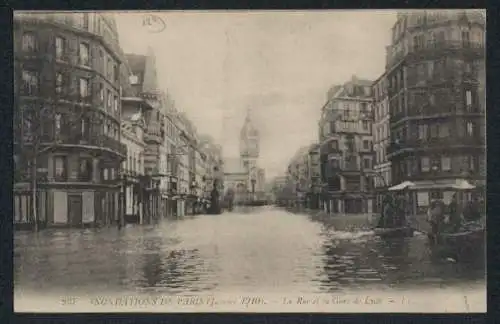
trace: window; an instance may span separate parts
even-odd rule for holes
[[[369,130],[369,124],[367,120],[363,120],[362,123],[363,130]]]
[[[473,122],[467,122],[466,125],[466,135],[469,136],[474,136],[475,130],[475,126]]]
[[[408,158],[406,161],[406,172],[407,176],[412,176],[414,161],[412,158]]]
[[[360,106],[361,113],[366,114],[368,113],[368,107],[367,103],[363,102],[362,103],[361,101]]]
[[[440,125],[439,126],[439,137],[441,138],[445,138],[449,137],[450,133],[449,125],[447,124],[442,124]]]
[[[37,95],[39,91],[39,76],[38,72],[35,71],[23,70],[22,75],[22,93],[25,95]]]
[[[371,159],[369,158],[364,158],[363,164],[364,162],[364,168],[367,169],[371,169]]]
[[[367,140],[363,140],[363,149],[368,150],[369,148],[369,141]]]
[[[22,48],[23,52],[35,52],[37,49],[37,40],[35,34],[31,32],[26,32],[28,33],[24,33],[22,37]]]
[[[339,168],[340,167],[339,162],[339,160],[337,159],[332,159],[329,161],[331,169],[335,169],[334,170]]]
[[[89,79],[85,78],[80,78],[79,81],[79,95],[81,99],[88,98],[90,95],[90,84]]]
[[[450,171],[451,169],[451,159],[452,158],[443,156],[441,159],[441,169],[444,171]]]
[[[427,138],[427,134],[428,126],[425,124],[418,126],[419,135],[419,139],[421,140],[425,140]]]
[[[110,111],[111,111],[112,107],[112,99],[113,101],[112,95],[110,90],[107,90],[107,110]]]
[[[469,170],[472,171],[476,170],[476,158],[473,156],[469,156],[468,158],[469,166]]]
[[[117,96],[114,96],[114,109],[115,113],[118,113],[119,109],[118,98]]]
[[[55,116],[55,120],[54,118],[55,124],[55,135],[58,136],[61,134],[62,118],[62,117],[61,113],[56,113]]]
[[[55,88],[56,94],[60,95],[63,94],[64,88],[64,76],[62,73],[58,72],[57,74],[56,72],[56,83]]]
[[[430,168],[430,161],[429,157],[421,157],[421,171],[424,172],[429,172]]]
[[[119,75],[120,75],[118,66],[117,64],[113,64],[114,81],[117,82],[119,81]]]
[[[470,90],[466,90],[466,94],[465,92],[466,98],[466,108],[469,110],[472,105],[472,92]]]
[[[90,127],[90,119],[87,117],[83,117],[81,121],[81,134],[83,139],[88,139],[89,135]]]
[[[336,129],[335,128],[335,121],[331,121],[330,123],[329,121],[329,128],[330,126],[329,133],[331,134],[335,133]]]
[[[55,40],[55,55],[57,60],[64,60],[65,58],[65,39],[61,37],[56,37]]]
[[[79,50],[79,64],[85,66],[90,66],[89,47],[89,45],[84,43],[80,43]]]
[[[446,38],[445,36],[445,32],[441,30],[436,32],[436,41],[440,43],[443,43],[444,42]]]
[[[31,121],[25,118],[23,120],[23,135],[24,141],[28,142],[32,140],[32,125]]]
[[[330,142],[330,146],[332,150],[338,150],[339,148],[339,144],[337,140],[333,140]]]
[[[433,157],[430,162],[431,169],[432,171],[436,171],[441,169],[441,158]]]
[[[88,181],[88,182],[92,181],[93,170],[92,169],[92,159],[90,158],[80,158],[79,165],[79,171],[78,176],[80,181]]]
[[[130,75],[129,77],[129,81],[131,85],[135,85],[139,83],[138,80],[138,76],[136,75]]]
[[[437,199],[442,200],[443,198],[443,192],[438,190],[432,190],[434,191],[430,191],[429,196],[430,194],[430,199],[432,200]]]
[[[66,156],[55,156],[54,159],[54,177],[56,181],[66,181],[67,179],[67,160]]]
[[[424,47],[424,35],[417,35],[413,37],[413,43],[414,49],[419,49]]]
[[[104,87],[102,83],[99,83],[99,98],[101,103],[104,104],[105,102],[105,94]]]
[[[462,38],[462,41],[465,46],[467,46],[469,44],[470,40],[470,36],[469,31],[463,30],[461,34]]]
[[[435,107],[434,106],[436,102],[435,98],[435,94],[431,94],[433,93],[429,94],[429,99],[428,97],[429,101],[428,102],[431,107]]]
[[[430,138],[437,138],[439,135],[439,124],[431,124],[429,128],[429,134]]]
[[[110,81],[114,80],[113,79],[113,63],[110,57],[109,59],[108,57],[106,70],[107,74],[107,79]]]

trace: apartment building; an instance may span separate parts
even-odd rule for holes
[[[373,124],[372,103],[372,81],[359,79],[354,75],[351,80],[342,85],[338,85],[331,88],[327,95],[327,101],[322,110],[322,114],[319,123],[319,133],[321,174],[323,186],[323,201],[325,210],[330,213],[352,214],[359,213],[371,213],[373,209],[374,194],[373,189],[373,143],[372,128]]]

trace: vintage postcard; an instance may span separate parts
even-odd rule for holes
[[[15,126],[14,243],[14,312],[369,312],[486,312],[485,201],[486,180],[485,99],[485,10],[446,10],[208,11],[102,12],[14,11]]]

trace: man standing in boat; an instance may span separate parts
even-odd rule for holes
[[[457,198],[457,194],[454,194],[450,203],[448,206],[449,214],[449,223],[451,231],[454,232],[458,231],[461,225],[461,218],[458,206]]]

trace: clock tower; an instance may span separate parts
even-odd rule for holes
[[[243,127],[242,127],[240,134],[240,156],[244,169],[248,176],[247,185],[248,192],[255,193],[258,174],[257,162],[259,155],[259,132],[255,126],[251,110],[248,108]]]

